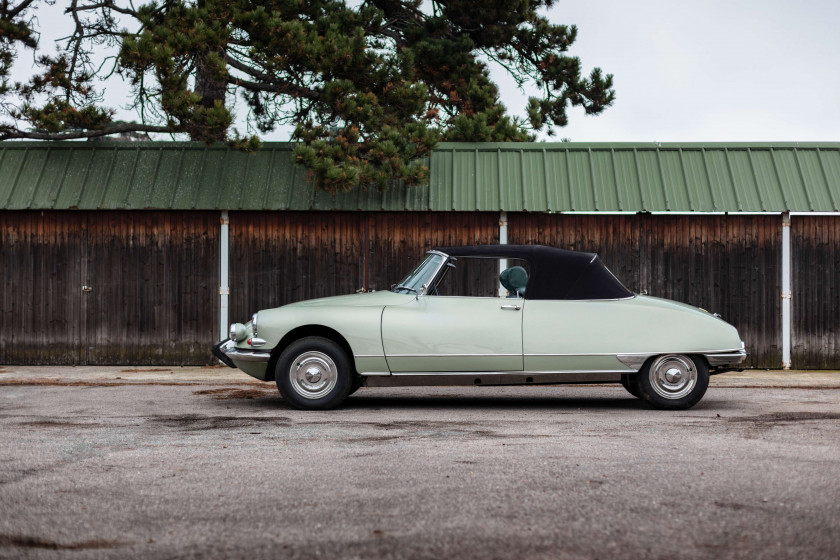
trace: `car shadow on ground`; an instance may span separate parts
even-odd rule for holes
[[[461,395],[381,396],[353,395],[342,404],[341,409],[397,410],[402,409],[465,409],[546,410],[573,413],[583,409],[587,411],[636,410],[658,411],[643,401],[630,396],[624,397],[596,397],[559,395],[550,397],[542,396],[529,397],[525,396],[469,396]],[[708,411],[730,409],[726,402],[715,400],[703,400],[691,409]]]
[[[645,403],[632,397],[612,398],[558,395],[554,396],[534,395],[536,396],[476,395],[390,395],[359,394],[349,397],[341,407],[345,409],[433,409],[447,408],[452,409],[515,409],[530,410],[541,409],[552,410],[585,408],[589,410],[598,409],[633,409],[648,408]]]
[[[634,410],[655,410],[648,404],[621,391],[614,396],[587,396],[581,387],[581,394],[533,395],[493,395],[491,390],[484,394],[449,393],[443,394],[430,391],[423,394],[394,394],[385,389],[364,389],[346,399],[336,410],[354,411],[407,410],[430,410],[434,409],[465,410],[487,409],[492,410],[546,410],[573,413],[581,409],[589,411]],[[274,390],[267,388],[247,391],[232,389],[227,390],[199,391],[194,394],[210,396],[214,402],[227,409],[250,410],[266,410],[270,409],[295,410]],[[708,412],[727,410],[738,407],[734,403],[707,396],[691,410]]]

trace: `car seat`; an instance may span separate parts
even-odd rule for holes
[[[510,292],[509,297],[523,297],[528,280],[528,275],[525,269],[520,266],[513,266],[502,271],[500,275],[500,284]]]

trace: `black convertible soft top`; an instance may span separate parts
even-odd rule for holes
[[[539,245],[480,245],[459,247],[439,247],[435,249],[452,257],[474,257],[522,259],[529,263],[530,275],[524,295],[526,299],[541,300],[569,300],[618,299],[630,297],[634,295],[610,272],[595,253],[578,252]]]

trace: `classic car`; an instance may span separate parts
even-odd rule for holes
[[[709,375],[731,370],[747,356],[737,330],[715,314],[681,303],[634,293],[624,287],[595,254],[535,245],[487,245],[462,247],[441,247],[428,251],[421,263],[391,289],[304,301],[254,313],[250,322],[232,324],[228,338],[213,347],[213,353],[223,362],[261,380],[275,382],[285,402],[302,409],[331,409],[360,387],[423,385],[502,385],[576,383],[621,383],[629,393],[660,409],[687,409],[700,401],[708,387]]]

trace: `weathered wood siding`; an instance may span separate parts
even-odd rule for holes
[[[792,344],[791,359],[794,368],[813,369],[840,369],[840,216],[798,216],[791,217],[792,281]]]
[[[83,339],[87,364],[209,364],[214,360],[209,348],[217,333],[219,302],[219,214],[215,212],[103,212],[90,214],[87,228],[88,250],[86,282],[94,289],[83,299],[87,327]]]
[[[247,322],[255,311],[303,300],[351,293],[363,286],[363,234],[364,214],[351,212],[231,212],[230,217],[230,322]]]
[[[399,281],[417,265],[427,250],[437,246],[451,246],[485,244],[495,244],[499,242],[499,217],[497,213],[458,212],[436,213],[416,213],[383,212],[369,214],[368,223],[369,250],[367,259],[369,274],[368,289],[386,290],[394,283]],[[475,282],[482,284],[482,278],[473,278]],[[491,289],[496,283],[491,281]]]
[[[218,320],[218,212],[4,212],[0,214],[0,257],[2,268],[3,307],[0,316],[0,361],[10,364],[211,364],[208,344],[215,339]]]
[[[209,347],[218,337],[219,212],[0,211],[0,364],[210,364]],[[613,272],[631,289],[690,303],[714,311],[739,328],[751,353],[748,367],[779,367],[781,363],[780,275],[781,265],[780,216],[561,215],[510,213],[509,243],[538,243],[598,252]],[[255,310],[310,298],[350,293],[362,288],[384,290],[410,270],[430,247],[442,245],[498,243],[498,214],[477,212],[237,212],[231,214],[231,321],[247,321]],[[793,366],[797,368],[840,368],[840,216],[794,216],[792,222],[793,266]],[[483,282],[474,274],[463,282]]]
[[[0,212],[0,284],[2,303],[0,309],[0,364],[80,364],[82,332],[82,286],[84,263],[83,254],[86,220],[80,219],[80,215],[69,212]]]
[[[230,214],[231,258],[231,286],[230,321],[246,322],[254,311],[307,299],[354,293],[363,287],[369,290],[387,289],[415,266],[429,248],[439,245],[498,243],[498,214],[492,213],[331,212],[236,212]]]
[[[750,353],[746,367],[781,367],[781,346],[780,294],[781,288],[781,220],[779,216],[687,216],[635,215],[558,215],[517,213],[509,215],[509,243],[542,243],[568,249],[597,252],[605,263],[628,288],[635,291],[647,290],[648,294],[684,302],[719,313],[739,330]]]

